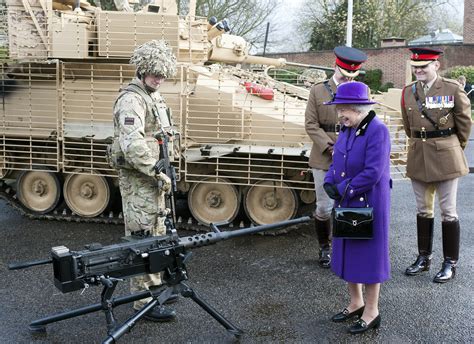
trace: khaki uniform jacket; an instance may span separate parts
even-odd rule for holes
[[[407,176],[412,179],[428,183],[449,180],[465,175],[469,172],[467,162],[463,150],[467,143],[471,129],[471,113],[470,102],[465,92],[456,81],[438,76],[426,95],[425,95],[420,81],[407,85],[402,91],[402,114],[405,132],[409,138],[409,144],[407,162]],[[452,128],[457,131],[452,136],[432,138],[424,140],[412,137],[414,131],[421,131],[422,127],[427,131],[433,131],[437,129],[422,114],[419,109],[412,90],[412,84],[415,84],[421,102],[427,113],[439,126],[439,130]],[[426,109],[427,100],[431,103],[449,100],[440,108]],[[444,125],[440,120],[443,116],[448,120]],[[426,98],[424,97],[449,96],[441,98]]]
[[[335,143],[337,136],[335,132],[325,132],[320,126],[320,124],[327,125],[335,125],[338,121],[338,117],[334,105],[325,105],[322,103],[332,100],[332,96],[327,89],[323,81],[312,86],[305,113],[305,129],[313,143],[309,159],[309,166],[316,169],[327,170],[332,162],[332,156],[327,150],[329,146]],[[334,95],[337,87],[332,77],[328,83]]]

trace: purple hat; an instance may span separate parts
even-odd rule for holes
[[[353,81],[355,82],[348,82],[338,85],[336,93],[331,101],[327,102],[324,102],[324,105],[347,104],[358,104],[365,105],[373,104],[377,103],[369,98],[369,87],[365,84],[361,82]]]

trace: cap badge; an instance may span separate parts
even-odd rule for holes
[[[414,55],[415,59],[418,59],[419,56],[416,52]]]

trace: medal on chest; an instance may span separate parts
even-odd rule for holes
[[[426,97],[425,100],[425,107],[428,109],[436,109],[449,108],[453,108],[454,106],[454,96],[434,96],[430,97]]]

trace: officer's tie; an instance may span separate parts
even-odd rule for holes
[[[428,85],[429,84],[425,84],[424,83],[423,88],[425,95],[427,94],[430,88]]]

